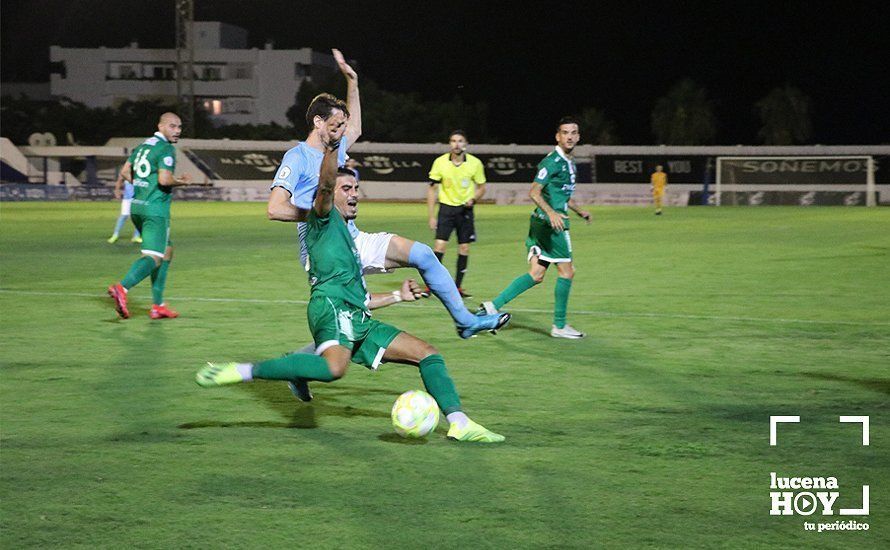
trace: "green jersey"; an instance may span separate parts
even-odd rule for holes
[[[542,197],[552,209],[558,213],[568,213],[568,202],[571,198],[575,188],[577,170],[575,162],[564,154],[558,146],[537,165],[538,171],[534,181],[542,186]],[[536,207],[532,215],[540,219],[549,219],[545,212]],[[564,220],[566,230],[569,226],[568,220]]]
[[[172,188],[160,186],[158,182],[159,170],[167,170],[172,173],[175,169],[176,155],[174,147],[160,132],[156,132],[154,136],[147,139],[133,151],[129,158],[133,175],[134,195],[132,203],[132,213],[145,216],[152,216],[169,217],[172,192]]]
[[[309,257],[309,277],[312,297],[323,296],[341,300],[369,314],[367,305],[370,299],[362,273],[360,257],[346,223],[341,214],[333,207],[327,216],[319,216],[313,207],[308,216],[305,241]]]

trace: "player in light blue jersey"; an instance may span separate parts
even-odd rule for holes
[[[286,153],[272,183],[267,212],[269,219],[273,220],[298,223],[302,265],[306,267],[305,223],[316,193],[321,163],[324,156],[324,144],[339,139],[338,164],[343,167],[347,159],[346,151],[361,135],[361,109],[357,74],[345,60],[341,52],[335,49],[333,55],[347,82],[348,87],[346,103],[329,94],[321,94],[312,100],[306,114],[309,133],[306,139]],[[459,334],[462,338],[469,338],[481,331],[494,331],[509,323],[510,315],[506,313],[473,315],[466,307],[448,271],[438,260],[429,246],[389,233],[364,233],[351,222],[349,228],[361,257],[363,272],[367,274],[385,272],[395,268],[414,267],[419,271],[427,286],[443,303],[453,318]]]
[[[118,218],[112,236],[106,241],[113,245],[119,238],[119,234],[125,222],[130,216],[131,205],[134,194],[134,188],[133,183],[124,179],[124,170],[122,169],[119,174],[114,187],[114,197],[121,200],[120,214]],[[138,243],[142,243],[142,239],[139,230],[134,225],[134,233],[131,242]]]

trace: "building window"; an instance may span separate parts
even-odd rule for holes
[[[211,115],[219,115],[223,113],[223,101],[220,99],[205,99],[201,101],[201,105],[206,112]]]
[[[107,70],[107,79],[113,80],[120,79],[137,79],[141,78],[142,72],[142,65],[137,63],[117,62],[108,63]]]
[[[229,98],[225,103],[225,112],[231,114],[249,114],[253,112],[253,100],[248,98]]]
[[[173,65],[148,65],[145,69],[145,78],[153,80],[175,80],[175,70]]]
[[[254,111],[254,99],[249,97],[238,97],[216,98],[202,98],[199,104],[209,115],[213,116],[239,114],[252,114]]]
[[[67,70],[66,66],[65,61],[59,61],[55,62],[50,62],[50,74],[59,74],[63,79],[67,78]]]
[[[223,104],[222,100],[216,99],[211,100],[205,100],[203,103],[205,109],[209,114],[214,115],[221,115],[223,111]]]
[[[222,80],[222,67],[218,66],[202,66],[196,68],[199,72],[198,78],[201,80],[209,80],[211,81]]]
[[[230,72],[231,78],[240,80],[252,78],[252,72],[250,64],[237,64],[230,67]]]

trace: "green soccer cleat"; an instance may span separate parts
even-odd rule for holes
[[[458,427],[457,423],[452,423],[447,433],[447,437],[452,440],[473,442],[492,443],[501,442],[505,440],[504,436],[493,432],[478,424],[469,419],[463,428]]]
[[[198,371],[195,378],[197,384],[206,388],[237,383],[243,382],[243,378],[237,369],[237,363],[233,362],[216,364],[208,362],[207,366]]]
[[[116,234],[114,234],[106,240],[110,244],[114,244],[119,238],[120,237]]]
[[[134,236],[131,238],[131,242],[134,243],[140,244],[143,243],[143,240],[141,236]]]

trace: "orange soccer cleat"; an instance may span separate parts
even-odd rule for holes
[[[130,317],[127,307],[127,293],[125,288],[120,284],[113,284],[108,289],[108,295],[113,298],[115,304],[115,308],[120,317],[125,319]]]
[[[152,319],[175,318],[179,316],[178,312],[172,310],[167,308],[165,304],[153,304],[150,313],[151,320]]]

